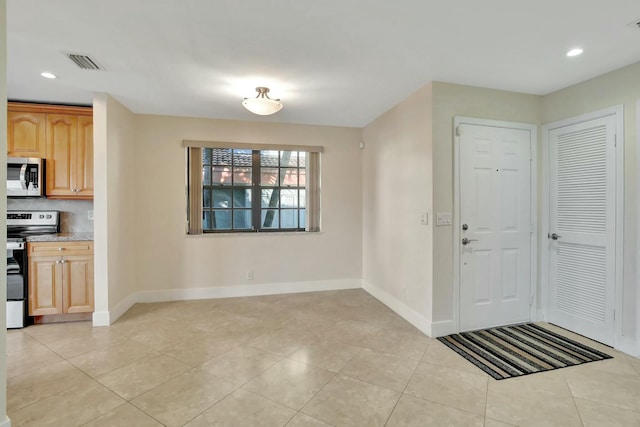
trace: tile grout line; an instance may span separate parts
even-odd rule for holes
[[[385,426],[387,425],[397,406],[400,401],[405,394],[406,391],[409,384],[413,378],[423,358],[431,343],[425,348],[425,349],[422,355],[416,364],[408,380],[403,389],[400,393],[400,395],[393,408],[389,413],[383,425]]]
[[[159,420],[154,417],[141,409],[134,404],[129,401],[125,400],[122,404],[111,410],[101,414],[91,419],[80,425],[80,427],[84,426],[93,421],[94,421],[110,412],[111,412],[126,405],[130,405],[152,419],[157,422],[161,425],[166,427],[166,425]]]
[[[584,422],[582,419],[582,415],[579,410],[577,404],[575,400],[575,397],[572,390],[567,378],[563,373],[562,377],[569,391],[570,396],[579,419],[582,426],[584,427]]]
[[[486,424],[487,416],[488,399],[489,393],[489,384],[490,386],[489,380],[487,380],[485,398],[485,404],[484,413],[483,426]]]
[[[117,398],[123,400],[122,404],[128,403],[126,399],[125,399],[117,393],[95,379],[71,363],[67,360],[63,358],[64,363],[65,362],[98,386],[103,388],[111,393]],[[45,400],[51,398],[55,396],[60,396],[75,387],[72,385],[67,388],[51,394],[41,399],[35,401],[16,410],[17,411],[24,409],[36,404],[40,403]],[[92,420],[101,416],[111,411],[106,411],[91,419],[82,424],[88,423]],[[117,407],[122,406],[118,405]]]
[[[240,345],[235,347],[220,355],[212,358],[196,367],[194,367],[184,362],[177,358],[164,353],[164,352],[157,350],[153,350],[159,353],[155,356],[165,356],[188,366],[189,366],[189,370],[180,373],[164,382],[134,397],[127,401],[131,405],[150,417],[157,421],[161,424],[164,425],[163,423],[156,419],[153,415],[148,413],[144,409],[137,406],[133,401],[139,397],[151,392],[157,388],[162,386],[188,371],[199,369],[204,364],[212,360],[229,352],[242,345],[241,343]],[[237,387],[229,393],[200,412],[183,424],[187,424],[193,420],[221,402],[241,388],[255,377],[253,377],[243,384]],[[237,385],[228,380],[208,373],[206,374],[212,377],[219,379],[233,385],[235,387]],[[265,369],[265,370],[270,368],[273,364]],[[263,371],[256,375],[256,376],[260,375]]]
[[[238,388],[264,398],[272,402],[292,410],[297,413],[291,419],[287,421],[288,425],[297,414],[301,413],[306,416],[310,416],[301,411],[337,376],[339,372],[332,372],[332,371],[292,359],[288,358],[293,354],[298,351],[301,347],[292,352],[287,356],[282,357],[282,359],[278,361],[247,381]],[[333,374],[333,376],[305,403],[301,409],[292,408],[282,403],[276,401],[267,396],[264,396],[260,394],[244,388],[244,386],[263,373],[267,370],[286,359],[298,363],[302,363],[315,369],[319,369]],[[265,351],[271,354],[276,354],[265,350],[258,349],[258,350]]]
[[[195,419],[211,409],[226,399],[238,390],[241,388],[237,388],[223,397],[213,404],[186,421],[186,422],[182,424],[183,426],[188,424]]]
[[[333,373],[333,376],[314,394],[305,404],[299,411],[297,412],[310,417],[316,419],[316,418],[309,415],[303,412],[302,412],[309,404],[311,402],[335,379],[344,367],[344,365],[339,372],[326,371]],[[323,419],[318,421],[320,421],[324,423]],[[350,362],[348,362],[344,364],[346,365]]]
[[[413,374],[407,385],[402,393],[404,395],[427,402],[453,409],[464,413],[477,416],[482,416],[478,414],[464,409],[463,409],[444,403],[428,399],[418,396],[406,393],[406,389],[408,385],[413,377]],[[427,364],[432,366],[439,367],[439,366],[429,362],[423,361],[425,355],[429,348],[436,340],[432,339],[433,342],[431,342],[425,351],[417,366],[416,365],[416,370],[421,363]],[[447,367],[447,369],[452,369],[458,372],[467,373],[469,372]],[[486,420],[486,412],[487,398],[485,401],[485,422]],[[492,379],[486,374],[487,380]],[[489,384],[487,381],[487,391]],[[478,373],[473,375],[479,375]]]

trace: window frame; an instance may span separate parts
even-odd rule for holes
[[[188,235],[217,234],[269,233],[295,233],[320,231],[320,155],[324,147],[274,144],[249,144],[183,140],[183,145],[186,149],[187,218],[186,231]],[[236,186],[232,178],[232,185],[215,186],[212,181],[208,186],[204,179],[204,171],[203,157],[205,148],[241,150],[250,150],[252,158],[252,181],[250,185]],[[231,206],[229,210],[231,222],[233,228],[233,191],[238,189],[251,190],[251,208],[245,209],[251,212],[252,224],[258,225],[245,229],[203,229],[204,211],[214,212],[213,188],[223,188],[232,190]],[[298,181],[295,187],[283,185],[281,172],[293,166],[281,165],[281,151],[305,152],[305,165],[300,167],[300,159],[296,163]],[[278,185],[262,185],[261,156],[262,151],[277,151]],[[299,202],[303,191],[305,203],[294,208],[282,208],[280,190],[295,189]],[[278,206],[270,209],[262,207],[262,189],[278,190]],[[261,220],[263,211],[276,210],[278,214],[278,226],[274,228],[263,228]],[[297,228],[281,228],[281,211],[294,210],[297,216]],[[204,190],[211,190],[209,207],[204,207]],[[300,185],[301,172],[305,177],[305,185]],[[233,177],[233,159],[229,165]],[[206,165],[210,167],[214,165],[212,157],[211,163]],[[304,223],[300,222],[304,210]]]
[[[203,234],[216,233],[276,232],[298,232],[306,230],[306,224],[300,224],[301,210],[307,210],[306,203],[294,208],[282,208],[282,190],[296,190],[298,194],[298,200],[300,200],[300,191],[306,191],[306,183],[302,187],[299,182],[300,176],[300,171],[304,169],[306,177],[306,166],[300,166],[300,153],[305,153],[305,163],[307,153],[303,151],[285,150],[269,150],[253,149],[250,154],[252,160],[250,166],[236,166],[236,148],[231,150],[231,164],[225,165],[214,163],[213,156],[210,164],[203,161],[202,167],[229,166],[232,179],[231,185],[214,184],[211,174],[211,183],[207,184],[203,178],[203,203],[205,190],[211,191],[209,207],[203,205],[203,222],[205,212],[210,212],[211,221],[215,221],[214,212],[228,210],[230,216],[231,228],[212,229],[203,227]],[[231,204],[229,208],[215,208],[213,190],[230,190],[232,194]],[[234,201],[236,190],[250,190],[251,194],[251,204],[249,208],[236,207]],[[236,217],[235,211],[250,211],[252,228],[235,228]],[[235,179],[236,167],[247,168],[251,170],[251,183],[247,185],[237,185]],[[262,193],[264,189],[278,192],[277,207],[262,207]],[[283,211],[296,211],[298,227],[283,228],[281,216]],[[297,169],[297,186],[285,186],[282,182],[282,172],[287,169]],[[262,211],[277,211],[278,227],[263,227]],[[277,169],[277,183],[272,185],[265,185],[262,181],[262,168]],[[282,152],[298,153],[296,166],[282,166],[281,161]],[[277,166],[263,166],[262,161],[263,153],[268,151],[277,152]],[[202,148],[206,150],[210,148]]]

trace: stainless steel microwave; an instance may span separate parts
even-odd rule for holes
[[[26,158],[8,157],[7,170],[7,197],[41,197],[45,195],[44,188],[44,160],[39,158]]]

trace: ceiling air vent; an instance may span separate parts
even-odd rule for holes
[[[67,53],[67,57],[73,61],[79,68],[89,70],[101,70],[102,68],[92,59],[87,55]]]

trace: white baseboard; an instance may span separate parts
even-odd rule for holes
[[[204,299],[213,299],[237,297],[269,295],[326,291],[336,290],[357,289],[362,288],[360,279],[346,279],[342,280],[333,280],[277,283],[218,287],[139,291],[130,295],[118,303],[114,308],[107,312],[95,312],[93,316],[93,326],[107,326],[113,323],[136,303],[146,303]]]
[[[0,427],[11,427],[11,421],[8,416],[5,416],[5,420],[0,423]]]
[[[218,287],[178,289],[150,291],[142,291],[137,293],[137,302],[142,303],[200,299],[212,299],[238,297],[312,292],[336,290],[355,289],[361,288],[361,279],[346,279],[344,280],[312,281],[275,283]]]
[[[138,302],[138,293],[133,293],[128,296],[119,302],[113,309],[109,310],[109,324],[112,324],[119,318],[129,310],[132,306]],[[94,326],[96,326],[95,321],[94,317]]]
[[[615,346],[615,349],[635,357],[640,357],[640,352],[637,347],[635,340],[629,337],[621,336],[623,337],[619,337]]]
[[[430,337],[433,337],[432,332],[432,326],[430,321],[398,299],[387,292],[363,280],[362,283],[362,288],[408,322],[425,334]]]
[[[456,333],[454,322],[451,320],[447,320],[445,321],[437,321],[431,323],[432,337],[435,338],[445,336]]]
[[[108,311],[95,311],[97,312],[93,312],[92,319],[93,326],[96,327],[108,326],[111,324],[110,319],[110,312]]]

